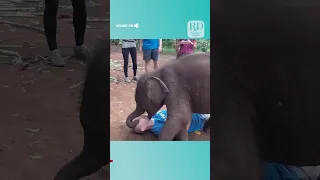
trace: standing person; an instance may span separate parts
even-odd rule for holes
[[[128,65],[129,55],[130,53],[133,65],[133,75],[134,73],[133,80],[138,80],[138,79],[136,75],[137,73],[137,58],[136,41],[133,39],[123,39],[122,42],[122,53],[124,61],[124,70],[125,80],[126,82],[130,82],[128,75]]]
[[[143,59],[145,62],[145,69],[146,73],[151,72],[150,61],[152,58],[154,65],[154,70],[155,70],[159,67],[158,62],[159,53],[162,51],[162,39],[142,39],[144,40],[140,40],[139,47],[140,53],[142,50],[143,54]]]
[[[177,54],[177,58],[182,56],[185,55],[194,53],[195,50],[197,46],[197,41],[194,39],[177,39],[176,42],[176,48]]]
[[[47,43],[51,52],[50,56],[50,60],[53,66],[62,67],[65,65],[64,59],[61,56],[59,51],[57,47],[56,37],[57,33],[57,12],[59,3],[58,0],[45,0],[45,5],[43,21]],[[72,0],[73,12],[73,24],[75,36],[75,45],[73,49],[75,56],[82,59],[89,60],[91,59],[91,52],[87,48],[87,47],[83,45],[84,41],[84,37],[86,26],[87,17],[85,0]]]

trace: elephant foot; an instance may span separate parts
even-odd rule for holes
[[[188,141],[188,134],[187,130],[184,129],[180,131],[177,135],[178,136],[176,136],[179,141]]]

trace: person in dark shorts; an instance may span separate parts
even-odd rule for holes
[[[50,60],[52,65],[58,67],[62,67],[66,64],[63,58],[62,58],[58,49],[56,40],[57,32],[57,13],[59,2],[58,0],[45,0],[45,4],[43,21],[47,43],[51,52],[50,56]],[[73,24],[75,36],[75,45],[73,49],[75,57],[80,58],[85,60],[89,60],[92,58],[91,51],[87,47],[83,45],[87,19],[86,6],[85,0],[71,0],[73,8]]]
[[[136,41],[133,39],[123,39],[122,42],[122,53],[124,61],[124,66],[125,82],[130,82],[128,75],[129,53],[131,56],[133,67],[133,71],[134,77],[133,75],[133,80],[138,80],[137,73],[137,58]]]
[[[162,39],[142,39],[144,40],[140,40],[139,47],[140,52],[143,52],[143,59],[145,62],[145,69],[146,73],[151,72],[150,61],[151,60],[153,60],[154,66],[154,70],[156,70],[159,66],[158,62],[159,54],[162,50]]]
[[[197,46],[197,41],[194,39],[178,39],[176,40],[176,44],[177,58],[178,58],[184,55],[190,54],[194,53]]]

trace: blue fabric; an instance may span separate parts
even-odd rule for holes
[[[159,47],[159,39],[143,39],[143,43],[142,48],[144,50],[149,50],[158,49]]]
[[[159,136],[160,133],[162,129],[167,118],[167,110],[160,110],[162,111],[158,111],[152,118],[154,121],[154,125],[150,130],[154,135]],[[194,132],[203,128],[204,123],[208,116],[209,115],[194,113],[192,115],[192,119],[188,132]]]
[[[290,166],[286,166],[281,164],[275,163],[265,163],[265,165],[264,180],[299,180],[299,178],[297,174],[295,172]]]

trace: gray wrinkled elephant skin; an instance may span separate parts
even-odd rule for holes
[[[109,81],[109,63],[108,59],[110,59],[110,40],[101,40],[97,47],[93,60],[89,65],[83,89],[81,106],[80,109],[80,120],[84,133],[84,144],[81,153],[61,168],[54,179],[55,180],[76,180],[89,175],[100,169],[102,166],[107,165],[110,161],[110,127],[109,122],[110,116],[106,110],[110,106],[108,81]]]
[[[296,166],[320,165],[320,69],[320,2],[308,0],[272,0],[268,1],[250,0],[239,2],[235,0],[214,0],[211,11],[214,24],[214,28],[212,63],[212,90],[211,135],[212,180],[263,180],[263,162],[273,162]]]

